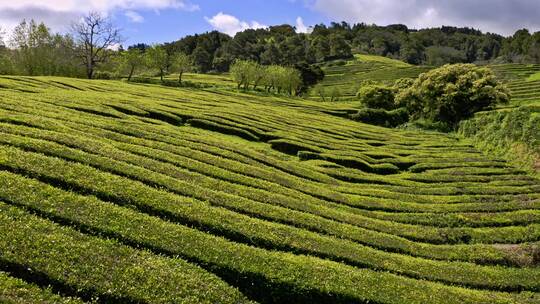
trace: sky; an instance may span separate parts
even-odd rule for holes
[[[309,27],[319,23],[329,23],[333,21],[361,22],[382,25],[401,23],[413,28],[437,27],[442,25],[465,26],[473,27],[483,31],[509,35],[522,28],[527,28],[534,32],[540,30],[540,0],[349,0],[0,0],[0,25],[7,33],[23,19],[33,19],[44,22],[55,31],[67,32],[71,23],[90,11],[98,11],[109,16],[122,31],[125,46],[140,42],[151,44],[177,40],[186,35],[216,30],[232,35],[241,30],[287,23],[296,26],[298,32],[309,32]]]

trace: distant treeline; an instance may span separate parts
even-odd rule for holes
[[[470,28],[445,27],[417,30],[410,29],[403,25],[376,26],[363,24],[342,23],[320,24],[313,27],[311,33],[297,33],[295,27],[288,25],[271,26],[265,29],[249,29],[238,33],[233,37],[215,31],[187,36],[179,40],[157,46],[140,43],[127,48],[145,54],[147,49],[158,47],[166,53],[157,52],[152,60],[138,60],[152,70],[159,70],[161,76],[175,65],[173,61],[181,53],[189,58],[189,70],[203,73],[229,71],[230,66],[237,60],[250,61],[267,66],[297,67],[352,57],[356,52],[380,55],[402,60],[412,64],[442,65],[448,63],[475,63],[498,62],[540,63],[540,32],[532,33],[525,29],[517,31],[512,37],[506,37],[496,34],[486,33]],[[7,45],[0,44],[0,74],[83,76],[91,78],[102,72],[131,75],[137,68],[128,59],[129,72],[125,72],[126,61],[123,47],[113,49],[117,41],[91,49],[95,54],[88,56],[88,41],[84,41],[84,26],[77,32],[63,35],[51,32],[46,25],[32,21],[24,21],[11,33],[3,33]],[[94,15],[109,30],[119,39],[115,27],[100,16]]]
[[[265,65],[280,65],[291,66],[298,62],[315,63],[350,57],[352,53],[357,52],[386,56],[413,64],[442,65],[448,63],[472,63],[499,62],[540,63],[540,31],[532,34],[526,29],[520,30],[510,37],[504,37],[498,34],[486,33],[470,28],[461,28],[445,26],[437,28],[414,30],[400,24],[385,26],[367,25],[362,23],[353,25],[344,22],[340,23],[332,23],[328,26],[322,24],[314,26],[310,34],[296,33],[295,28],[289,25],[272,26],[266,29],[249,29],[238,33],[233,37],[214,31],[202,34],[187,36],[177,41],[164,44],[170,52],[180,51],[193,56],[196,67],[202,72],[213,71],[227,71],[231,63],[238,59],[255,61]]]

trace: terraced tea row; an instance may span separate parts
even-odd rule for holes
[[[397,80],[403,78],[416,78],[420,74],[429,70],[431,67],[417,66],[413,66],[400,61],[378,56],[364,55],[356,54],[354,59],[333,66],[323,67],[325,73],[325,77],[323,81],[315,86],[310,92],[310,98],[318,100],[329,99],[333,97],[337,97],[341,100],[348,100],[354,97],[358,91],[362,82],[369,81],[392,83]]]
[[[5,270],[10,281],[25,285],[28,297],[69,296],[83,300],[169,302],[182,298],[188,302],[280,302],[474,303],[539,302],[540,183],[501,160],[490,158],[455,138],[439,134],[392,130],[361,124],[336,116],[328,105],[296,99],[256,96],[224,91],[177,89],[147,85],[54,78],[0,78],[0,208],[1,224],[16,230],[3,236],[0,245],[11,250],[0,250],[0,270]],[[50,263],[38,259],[37,252],[51,248]],[[106,268],[111,268],[109,286],[100,281]],[[160,276],[171,278],[149,290]],[[86,268],[93,259],[101,265],[94,270]],[[111,267],[107,258],[117,255],[120,259]],[[39,279],[32,279],[30,268],[40,273]],[[21,247],[30,242],[37,242],[32,250]],[[94,248],[88,254],[80,248]]]

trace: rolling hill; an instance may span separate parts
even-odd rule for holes
[[[500,105],[497,109],[477,113],[475,117],[462,123],[459,133],[472,139],[472,143],[486,153],[509,160],[515,165],[527,171],[538,178],[540,174],[540,83],[538,79],[540,65],[528,64],[501,64],[490,66],[494,71],[501,81],[505,83],[509,90],[512,98],[510,104]]]
[[[395,60],[385,57],[371,55],[355,54],[353,59],[346,61],[337,61],[328,63],[322,68],[325,73],[324,80],[311,89],[309,94],[311,99],[318,100],[324,99],[320,95],[325,96],[325,99],[330,99],[333,94],[340,100],[349,100],[354,99],[362,81],[386,82],[391,83],[401,78],[415,78],[420,74],[429,70],[432,67],[410,65],[401,61]]]
[[[0,77],[0,226],[3,232],[0,236],[0,301],[54,303],[249,303],[540,303],[540,181],[498,158],[480,153],[475,147],[452,135],[389,129],[357,123],[343,117],[347,110],[336,110],[332,105],[297,99],[251,95],[224,90],[174,88],[114,81],[94,81],[47,77]]]

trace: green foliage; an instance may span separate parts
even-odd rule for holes
[[[399,92],[396,97],[397,104],[407,107],[412,119],[423,119],[434,122],[441,122],[447,124],[451,127],[455,127],[459,121],[470,117],[476,112],[492,108],[498,104],[508,102],[510,97],[507,89],[496,78],[492,71],[487,68],[464,64],[447,65],[420,75],[410,87]]]
[[[296,70],[300,72],[302,83],[301,88],[298,90],[302,93],[306,93],[308,89],[324,79],[324,71],[319,67],[315,65],[310,65],[306,63],[299,63],[294,66]]]
[[[252,76],[251,71],[255,69],[258,64],[252,61],[241,60],[237,60],[230,68],[229,72],[232,78],[237,84],[239,89],[243,86],[246,91],[253,80],[250,78]]]
[[[259,85],[264,85],[267,92],[274,90],[278,93],[286,92],[290,95],[297,94],[301,88],[302,80],[300,72],[293,68],[278,66],[262,66],[254,61],[246,60],[238,60],[230,67],[230,75],[237,84],[237,87],[247,90],[252,86],[255,91]]]
[[[169,70],[171,72],[179,73],[178,74],[178,82],[181,83],[182,81],[182,77],[184,73],[190,71],[193,65],[192,63],[192,59],[187,55],[183,53],[179,52],[175,53],[171,59],[171,66]]]
[[[489,112],[477,114],[474,118],[461,122],[459,128],[459,134],[465,137],[472,138],[476,145],[488,153],[504,157],[511,160],[519,166],[540,177],[540,115],[534,111],[534,107],[527,107],[525,106],[510,110]]]
[[[400,78],[394,82],[393,87],[397,92],[407,89],[413,85],[415,81],[415,79],[411,78]]]
[[[158,70],[161,81],[162,81],[166,71],[170,64],[170,58],[165,49],[158,45],[156,45],[146,50],[145,55],[145,60],[148,67],[154,69]]]
[[[130,81],[134,74],[137,70],[144,66],[145,62],[143,51],[137,48],[132,48],[128,50],[121,53],[121,58],[120,69],[128,72],[128,81]]]
[[[94,73],[93,77],[94,79],[107,80],[118,79],[120,78],[118,74],[112,72],[102,71],[98,71]]]
[[[426,59],[427,57],[426,64],[433,66],[441,66],[445,64],[452,64],[464,62],[468,62],[464,52],[451,47],[443,47],[433,46],[426,49]]]
[[[365,123],[391,128],[396,127],[403,124],[407,122],[409,118],[407,109],[405,108],[392,109],[388,110],[383,108],[363,108],[365,109],[360,109],[358,113],[351,115],[351,119]]]
[[[73,51],[76,45],[72,37],[58,34],[53,34],[49,28],[43,23],[38,23],[33,20],[28,21],[24,20],[13,29],[9,43],[12,50],[3,49],[0,53],[0,61],[3,61],[1,73],[6,74],[41,75],[79,76],[83,74],[79,63],[77,62]]]
[[[358,92],[357,95],[358,98],[364,107],[378,109],[388,110],[392,110],[396,108],[394,100],[395,94],[396,92],[394,88],[378,84],[373,84],[371,85],[363,85]]]

